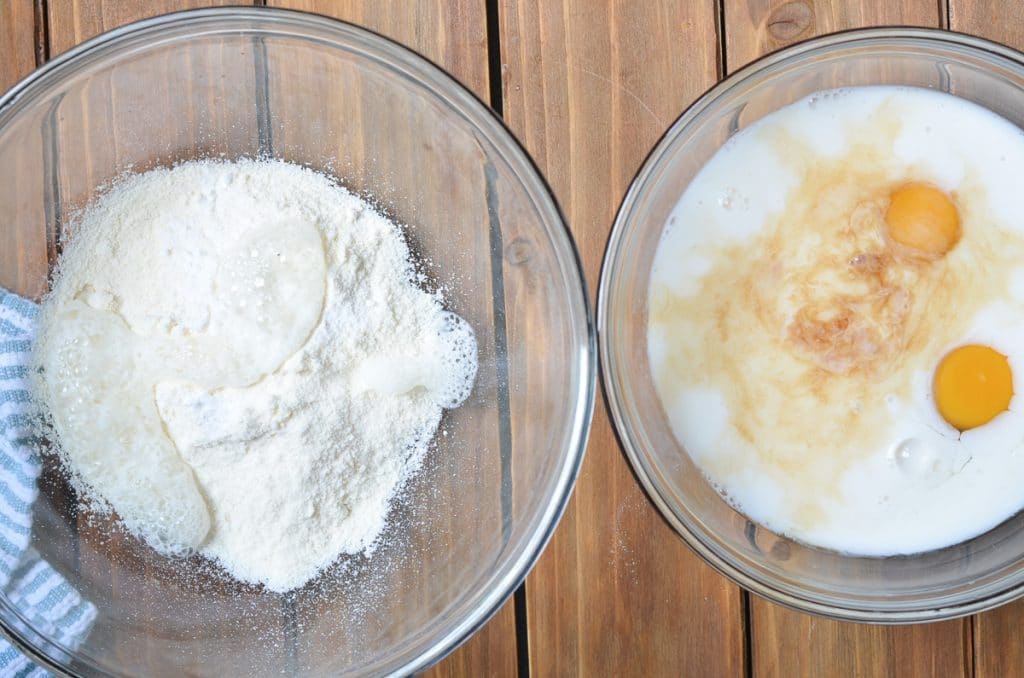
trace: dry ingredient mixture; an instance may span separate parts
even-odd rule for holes
[[[445,408],[458,407],[469,395],[477,369],[477,347],[471,326],[443,308],[440,295],[423,291],[400,228],[324,175],[282,161],[195,161],[123,178],[83,212],[63,253],[53,287],[44,304],[34,360],[38,368],[34,386],[64,462],[80,490],[96,504],[115,511],[125,526],[159,551],[174,555],[200,551],[241,580],[284,593],[302,585],[342,554],[369,552],[384,528],[393,496],[419,467]]]

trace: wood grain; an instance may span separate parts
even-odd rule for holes
[[[452,71],[481,96],[487,95],[486,31],[482,3],[419,3],[415,7],[407,3],[281,3],[283,6],[318,11],[359,23],[409,44]],[[211,2],[158,2],[138,3],[121,1],[67,2],[54,0],[49,7],[51,51],[57,54],[90,37],[128,22],[168,11],[215,4]],[[126,94],[113,79],[71,103],[80,106],[82,113],[109,118],[111,136],[114,142],[109,148],[71,148],[75,142],[66,134],[64,140],[68,153],[83,160],[80,167],[68,168],[73,174],[66,183],[72,187],[71,193],[80,193],[73,188],[93,186],[95,177],[110,173],[123,164],[117,141],[134,135],[133,121],[116,118],[114,105],[109,116],[102,115],[104,100],[115,101]],[[498,614],[493,622],[437,670],[440,674],[455,672],[460,675],[505,674],[515,673],[516,652],[513,610],[510,604]],[[142,568],[153,568],[132,547],[131,542],[107,536],[104,527],[83,523],[80,527],[88,542],[82,550],[83,567],[93,572],[93,585],[101,589],[115,587],[125,590],[133,585],[129,578],[103,577],[102,568],[105,557],[97,552],[117,551],[124,561],[139,561]],[[130,633],[115,632],[109,640],[124,643],[122,658],[134,666],[145,667],[148,657],[131,647]],[[159,609],[152,600],[139,601],[146,611]],[[176,130],[168,128],[164,132],[175,136]]]
[[[738,675],[748,668],[753,675],[976,675],[982,678],[1024,675],[1024,645],[1019,638],[1024,602],[1015,603],[964,622],[896,628],[843,624],[795,613],[752,596],[750,604],[751,667],[744,667],[742,598],[738,590],[695,559],[657,515],[632,476],[616,441],[603,406],[599,401],[584,468],[574,498],[554,539],[527,583],[530,669],[536,675]],[[713,3],[611,3],[499,0],[504,109],[508,121],[551,181],[578,239],[593,294],[607,234],[619,200],[650,146],[685,106],[715,80],[718,49]],[[392,37],[445,67],[485,100],[488,89],[485,3],[469,1],[281,0],[278,4],[340,17]],[[942,1],[724,0],[725,66],[731,71],[767,52],[820,33],[878,24],[944,25],[945,13]],[[56,55],[85,39],[126,22],[172,10],[215,4],[204,0],[49,0],[50,52]],[[432,671],[434,675],[515,675],[515,617],[509,602],[486,627]],[[948,0],[950,28],[1024,48],[1024,18],[1018,0]],[[5,89],[35,66],[33,0],[0,2],[0,89]],[[0,282],[33,295],[40,292],[46,264],[45,241],[40,246],[0,241],[0,272],[24,271]],[[19,183],[0,181],[0,191],[16,190],[26,208],[25,221],[39,197],[31,177],[41,160],[18,157]],[[6,258],[17,251],[26,262],[13,264]]]
[[[727,70],[731,72],[763,55],[793,43],[826,33],[868,26],[897,25],[936,27],[944,25],[945,15],[939,12],[940,3],[935,0],[913,0],[905,2],[890,2],[886,0],[874,0],[831,2],[827,0],[724,0],[724,16]]]
[[[485,6],[483,2],[468,0],[456,0],[449,2],[442,0],[268,0],[267,5],[317,13],[345,21],[367,28],[418,52],[442,67],[484,101],[488,99],[488,53]]]
[[[814,676],[828,675],[899,676],[966,675],[970,664],[969,622],[959,620],[937,624],[907,627],[881,627],[834,622],[789,610],[751,595],[750,617],[752,643],[751,656],[754,675],[777,676],[781,675]],[[766,53],[819,34],[859,27],[890,24],[940,27],[944,19],[935,0],[918,0],[896,3],[879,0],[837,3],[805,0],[725,0],[726,63],[730,72]]]
[[[1024,9],[1018,0],[948,0],[950,30],[957,31],[983,37],[1006,45],[1018,50],[1024,50]]]
[[[969,675],[969,639],[965,634],[965,626],[958,621],[932,625],[914,625],[898,627],[860,625],[841,623],[793,612],[764,601],[752,602],[752,645],[753,675],[815,678],[819,676],[939,676],[948,677]]]
[[[1024,676],[1024,644],[1021,640],[1022,623],[1024,623],[1024,600],[1020,600],[994,610],[973,616],[973,648],[975,676],[979,678],[1011,678]],[[949,0],[950,29],[975,35],[999,42],[1019,50],[1024,50],[1024,17],[1019,0]]]
[[[54,114],[53,134],[55,170],[60,178],[59,214],[66,215],[92,197],[96,187],[130,166],[140,169],[198,156],[219,155],[254,155],[257,148],[255,61],[248,38],[233,43],[208,41],[185,56],[173,57],[164,51],[138,52],[131,66],[97,73],[94,78],[65,94]],[[184,582],[178,565],[170,563],[116,527],[109,518],[78,512],[78,586],[86,598],[100,602],[101,613],[89,641],[109,647],[109,655],[124,672],[156,676],[156,667],[173,665],[183,673],[255,672],[278,662],[288,652],[285,603],[254,589],[197,570]],[[152,15],[218,3],[168,0],[141,3],[98,0],[58,0],[47,4],[50,52],[57,54],[99,33]],[[136,111],[148,106],[151,113],[143,118]],[[206,620],[201,631],[195,625],[197,617]],[[58,226],[67,229],[67,220],[58,219]],[[238,100],[252,102],[238,107]]]
[[[62,99],[56,123],[58,170],[60,177],[60,215],[70,214],[91,199],[97,186],[129,168],[138,171],[191,158],[251,153],[257,144],[255,106],[238,107],[232,102],[248,97],[256,103],[254,54],[249,45],[228,47],[209,41],[197,44],[188,55],[160,50],[146,51],[127,65],[107,70],[69,90]],[[192,0],[158,0],[142,3],[113,0],[58,0],[47,5],[50,52],[56,55],[98,34],[138,20],[173,11],[225,4],[230,0],[214,0],[203,3]],[[214,80],[229,72],[236,81],[232,90],[228,82]],[[88,136],[80,132],[85,125],[96,132]],[[143,107],[150,108],[147,117],[136,114]],[[204,99],[196,94],[204,91],[213,93]]]
[[[5,206],[7,223],[16,226],[0,230],[0,287],[37,299],[45,289],[48,258],[45,215],[42,207],[46,178],[43,163],[43,140],[40,125],[17,124],[18,129],[7,129],[0,154],[0,203]],[[15,0],[0,5],[0,91],[5,91],[35,68],[34,11],[32,0]]]
[[[650,147],[691,100],[715,81],[717,71],[714,3],[643,2],[637,3],[550,2],[502,0],[499,7],[505,119],[538,163],[557,194],[579,246],[593,295],[606,240],[619,202]],[[700,562],[665,523],[637,483],[617,443],[603,404],[598,402],[584,464],[575,493],[553,539],[526,583],[530,675],[677,675],[736,676],[744,671],[743,617],[740,591]]]
[[[978,678],[1010,678],[1024,676],[1024,645],[1021,641],[1021,632],[1024,621],[1024,600],[1019,600],[991,611],[973,616],[973,659],[975,671],[974,675]]]
[[[428,0],[414,2],[355,0],[271,0],[270,5],[319,13],[368,28],[413,49],[441,66],[485,101],[488,97],[487,42],[484,2]],[[345,167],[334,166],[355,190],[377,191],[387,183],[409,186],[420,182],[415,178],[403,182],[402,154],[409,158],[414,149],[403,149],[404,140],[396,135],[389,147],[366,148],[374,143],[367,137],[358,149],[352,142],[334,150],[329,140],[322,140],[323,149],[304,148],[306,143],[288,130],[289,98],[274,89],[288,85],[275,79],[271,65],[270,106],[275,118],[285,123],[274,129],[274,152],[310,161],[326,151],[332,157],[345,158]],[[510,599],[482,629],[427,674],[434,676],[515,675],[517,658],[514,604]],[[364,85],[350,74],[340,71],[335,73],[338,111],[350,110],[351,125],[366,117],[354,95]],[[422,229],[442,219],[447,208],[427,194],[418,200],[417,214],[397,214]],[[452,177],[435,176],[436,185],[450,185],[460,190],[484,190],[482,174],[478,176],[469,168],[452,167]],[[491,324],[482,318],[477,326],[483,367],[489,362],[485,356],[494,352],[492,337],[481,329]],[[357,176],[366,169],[368,158],[387,171],[391,180],[373,181]],[[461,255],[457,252],[437,252],[431,256],[439,271],[466,269],[465,263],[457,267],[445,259]],[[458,479],[453,469],[437,468],[440,489]],[[398,130],[403,120],[418,115],[416,111],[393,110]],[[431,464],[443,466],[453,456],[440,453]],[[498,478],[497,473],[482,473],[479,482],[485,484]],[[494,427],[496,423],[477,416],[476,427]],[[489,300],[489,287],[485,284],[476,295]],[[467,251],[480,251],[481,247],[464,242]],[[461,308],[459,313],[475,322],[471,308],[468,315]],[[438,130],[437,143],[443,143],[444,130]],[[463,237],[476,237],[485,232],[473,231]],[[480,214],[479,223],[486,223],[486,214]],[[450,414],[459,418],[462,408]],[[492,491],[489,497],[497,499],[498,491]],[[387,195],[376,195],[387,204]],[[458,482],[450,490],[458,492]],[[446,496],[444,489],[434,490]]]
[[[142,2],[134,0],[47,0],[50,37],[50,56],[55,56],[77,44],[108,30],[136,21],[170,12],[217,5],[250,4],[228,0],[146,0]]]
[[[20,79],[27,75],[36,67],[34,34],[35,30],[33,0],[13,0],[0,5],[0,92],[5,91]]]

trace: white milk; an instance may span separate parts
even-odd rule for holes
[[[696,176],[672,213],[656,253],[650,281],[648,347],[654,382],[676,438],[717,488],[742,512],[773,530],[814,545],[868,556],[913,553],[955,544],[990,529],[1024,507],[1024,400],[1015,395],[1009,410],[987,424],[962,434],[939,417],[931,390],[934,370],[947,351],[966,343],[983,343],[1008,356],[1017,384],[1024,384],[1024,192],[1024,132],[992,112],[950,95],[914,88],[869,87],[821,92],[771,114],[730,139]],[[963,233],[959,244],[939,261],[925,264],[890,258],[883,217],[890,191],[907,182],[929,182],[950,193],[959,211]],[[857,333],[851,351],[794,340],[794,319],[809,308],[818,317],[847,318]],[[864,261],[884,261],[878,274],[860,272]]]

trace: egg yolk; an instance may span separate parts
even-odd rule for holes
[[[933,257],[940,257],[949,251],[960,239],[960,218],[956,207],[946,193],[931,185],[923,183],[910,183],[902,186],[891,193],[885,219],[891,239],[922,254]]]
[[[934,385],[935,400],[941,416],[951,425],[961,431],[981,426],[1008,409],[1013,392],[1012,375],[1007,358],[993,349],[983,345],[965,345],[952,351],[943,358],[935,372]]]

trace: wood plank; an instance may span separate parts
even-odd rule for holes
[[[255,103],[255,71],[253,50],[212,48],[206,44],[167,68],[169,55],[159,51],[146,53],[146,64],[136,63],[134,68],[106,71],[65,95],[56,124],[60,179],[60,215],[70,214],[91,199],[96,186],[126,170],[130,161],[135,172],[197,156],[232,155],[249,152],[255,146],[256,132],[255,118],[251,108],[240,109],[230,103],[244,91],[250,92]],[[141,3],[118,0],[57,0],[47,3],[50,52],[53,56],[101,33],[135,21],[169,12],[206,6],[230,4],[231,0],[157,0]],[[193,100],[188,83],[220,94],[205,101]],[[229,72],[239,80],[237,91],[210,78]],[[137,107],[150,105],[153,96],[164,99],[144,118],[136,114]],[[78,132],[83,123],[104,130],[88,139]],[[160,82],[148,82],[145,67],[162,74]]]
[[[479,225],[458,236],[463,246],[437,248],[437,243],[451,240],[434,236],[462,227],[450,218],[451,205],[463,203],[456,193],[446,197],[435,190],[413,196],[408,194],[422,179],[409,174],[410,158],[419,157],[421,138],[395,133],[406,124],[420,130],[433,126],[430,110],[409,108],[398,98],[393,108],[378,105],[375,99],[385,95],[343,63],[309,63],[309,78],[325,84],[321,114],[334,119],[320,118],[288,93],[290,88],[308,86],[278,78],[271,58],[269,92],[274,155],[334,171],[352,189],[372,195],[397,218],[412,225],[410,233],[426,251],[420,251],[442,278],[457,271],[475,282],[451,285],[457,297],[459,288],[474,289],[474,296],[464,295],[457,310],[475,326],[482,356],[477,392],[496,383],[486,372],[494,368],[495,341],[490,308],[490,262],[483,258],[473,262],[464,261],[466,252],[486,251],[486,242],[469,242],[486,236],[487,210],[468,220]],[[486,16],[484,3],[470,0],[401,2],[272,0],[269,5],[316,12],[365,27],[408,46],[440,65],[485,101],[488,95]],[[408,520],[411,525],[431,525],[431,516],[415,517],[420,503],[429,506],[441,500],[456,514],[468,514],[460,507],[468,501],[478,504],[471,510],[479,522],[477,529],[465,524],[463,517],[443,539],[412,532],[420,573],[393,572],[409,581],[424,576],[422,587],[396,586],[391,606],[397,610],[410,604],[421,610],[437,601],[418,599],[448,576],[457,582],[461,571],[451,560],[452,545],[469,540],[484,543],[500,534],[500,510],[496,453],[480,460],[475,481],[467,483],[465,451],[441,441],[413,485]],[[478,633],[430,671],[428,675],[515,675],[517,660],[514,606],[510,600]],[[432,186],[450,186],[453,191],[486,191],[480,165],[453,160],[450,167],[437,166]],[[378,120],[393,133],[382,139],[372,129],[342,138],[320,138],[311,145],[289,122],[301,118],[306,125],[336,127],[334,120],[344,119],[357,131],[365,120]],[[463,433],[472,428],[480,440],[497,439],[495,411],[477,410],[472,401],[447,415],[447,421]],[[344,612],[333,612],[315,597],[299,600],[300,609],[332,621]],[[333,621],[314,631],[325,643],[340,637]],[[437,126],[428,143],[442,146],[458,142]],[[455,548],[471,548],[468,542]],[[422,486],[423,502],[417,501]],[[280,58],[303,58],[297,54]],[[475,491],[483,500],[472,499]]]
[[[970,666],[969,622],[958,620],[937,624],[906,627],[885,627],[851,624],[821,619],[786,609],[751,595],[752,668],[754,675],[789,675],[808,676],[831,675],[897,675],[901,676],[964,675]],[[890,24],[940,26],[944,21],[934,0],[894,3],[883,0],[838,3],[806,0],[725,0],[726,63],[730,72],[766,53],[819,34],[859,27]]]
[[[486,17],[484,3],[467,0],[411,0],[268,0],[267,5],[317,13],[367,28],[418,52],[446,70],[483,100],[488,99],[488,86]]]
[[[5,91],[20,79],[26,76],[35,68],[34,25],[34,0],[13,0],[0,6],[0,92]]]
[[[973,619],[973,641],[975,676],[979,678],[1011,678],[1024,676],[1024,645],[1021,641],[1021,626],[1024,621],[1024,599],[981,614],[975,615]],[[999,42],[1019,50],[1024,50],[1024,15],[1018,0],[949,0],[950,29],[975,35]]]
[[[4,215],[4,227],[0,229],[0,287],[38,301],[46,291],[49,260],[48,236],[51,226],[45,205],[52,176],[46,157],[48,127],[45,114],[37,113],[34,117],[25,116],[7,125],[0,135],[0,210]],[[56,570],[65,574],[75,571],[77,556],[77,536],[73,520],[69,523],[67,515],[72,512],[56,460],[47,454],[38,484],[40,492],[33,506],[33,544]],[[0,5],[0,91],[4,91],[35,69],[37,54],[43,56],[43,50],[37,50],[37,24],[32,0],[15,0]]]
[[[43,164],[41,126],[27,120],[18,124],[18,129],[7,129],[0,153],[0,199],[10,224],[16,224],[18,228],[4,228],[0,233],[0,287],[37,299],[44,292],[47,272],[46,223],[43,207],[46,179]],[[34,11],[32,0],[16,0],[0,5],[0,91],[5,91],[35,68]]]
[[[1024,645],[1021,641],[1021,627],[1024,622],[1024,600],[1019,600],[993,610],[973,616],[973,658],[976,678],[1011,678],[1024,676]]]
[[[148,0],[141,2],[130,0],[47,0],[50,37],[50,56],[55,56],[88,39],[108,30],[136,21],[170,12],[216,5],[242,4],[228,0]]]
[[[724,0],[724,19],[726,42],[726,62],[728,71],[732,72],[763,55],[799,41],[830,32],[870,26],[894,25],[935,27],[944,25],[945,17],[939,13],[940,3],[933,0],[914,0],[906,2],[889,2],[885,0],[866,0],[839,2],[824,0]]]
[[[835,622],[798,613],[752,597],[752,652],[753,676],[817,677],[822,676],[969,676],[969,639],[966,635],[966,628],[959,620],[935,625],[912,625],[897,627],[862,625]]]
[[[555,3],[524,0],[502,0],[499,5],[505,119],[539,164],[558,197],[578,243],[593,295],[607,237],[620,199],[651,146],[691,100],[716,80],[715,3],[646,2],[600,3],[578,0]],[[683,675],[736,676],[744,672],[743,614],[741,592],[698,560],[667,525],[637,483],[617,443],[604,406],[598,402],[586,456],[575,493],[555,535],[526,584],[530,669],[532,675]]]
[[[57,215],[67,215],[91,198],[96,188],[130,166],[138,170],[199,156],[254,155],[257,149],[255,62],[249,39],[236,38],[234,43],[209,41],[178,62],[161,50],[146,52],[134,64],[141,70],[105,72],[66,94],[53,114],[53,155],[61,189]],[[158,666],[176,665],[180,672],[197,675],[201,672],[257,672],[288,655],[287,607],[283,601],[199,568],[190,568],[189,581],[183,581],[180,564],[166,560],[138,541],[122,532],[110,518],[85,511],[78,513],[78,584],[85,598],[104,603],[88,642],[109,648],[104,656],[123,672],[153,676]],[[144,3],[108,0],[57,0],[48,3],[49,45],[55,55],[99,33],[139,19],[171,11],[217,3],[191,0],[160,0]],[[138,116],[138,109],[149,105],[150,115]],[[196,627],[196,618],[206,619],[203,630]],[[252,103],[238,107],[236,96]],[[69,225],[58,216],[58,227]],[[151,106],[154,96],[162,103]],[[187,79],[195,90],[183,86]]]
[[[1024,15],[1021,4],[1016,0],[948,0],[950,30],[971,34],[1001,43],[1018,50],[1024,50]]]

